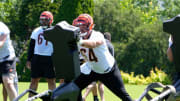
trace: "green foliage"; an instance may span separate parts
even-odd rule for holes
[[[27,59],[27,46],[29,46],[29,41],[25,42],[27,43],[24,43],[23,47],[23,51],[21,53],[19,57],[19,61],[20,60],[18,64],[17,62],[17,70],[19,78],[19,81],[30,81],[30,71],[31,70],[27,69],[26,65]]]
[[[161,5],[162,7],[160,11],[160,13],[163,19],[171,18],[179,14],[180,12],[179,13],[180,7],[180,0],[159,0],[161,1]]]
[[[20,63],[17,63],[17,70],[19,77],[19,81],[28,81],[29,83],[30,79],[30,71],[31,70],[27,69],[26,65],[27,59],[26,60],[27,56],[27,50],[23,52],[20,57]]]
[[[153,24],[155,25],[148,24],[150,25],[146,25],[138,27],[134,32],[129,38],[127,43],[120,43],[118,48],[115,53],[116,53],[116,57],[119,64],[120,62],[120,65],[121,69],[127,72],[135,71],[135,74],[142,74],[146,76],[147,76],[152,67],[163,67],[167,66],[166,50],[167,48],[167,39],[168,36],[162,32],[162,26],[158,24]]]
[[[140,26],[142,26],[147,23],[150,24],[154,24],[158,19],[157,20],[158,16],[157,13],[158,7],[154,7],[150,2],[150,5],[146,8],[150,8],[146,10],[142,10],[141,6],[135,6],[133,0],[121,0],[123,1],[115,0],[106,0],[103,2],[98,2],[95,6],[94,14],[95,24],[96,24],[95,29],[102,31],[100,32],[105,32],[107,31],[111,33],[112,35],[113,41],[120,41],[120,42],[124,41],[128,41],[128,37],[132,34],[133,34],[135,29]]]
[[[10,11],[12,10],[13,6],[13,2],[9,2],[8,0],[8,2],[4,1],[5,2],[1,1],[0,2],[0,8],[1,6],[0,11],[0,17],[1,21],[5,22],[6,23],[11,22],[9,21],[11,20],[7,19],[10,15]]]
[[[58,11],[59,11],[58,15],[56,17],[55,22],[58,22],[64,20],[71,24],[72,22],[79,14],[86,13],[91,14],[89,15],[93,16],[94,4],[93,0],[62,0],[62,5],[60,7]]]
[[[20,0],[19,1],[15,0],[4,0],[6,1],[1,1],[0,4],[0,8],[1,6],[0,11],[0,17],[1,21],[2,21],[6,24],[7,24],[11,31],[11,38],[12,38],[14,39],[16,35],[15,29],[14,25],[15,27],[17,23],[16,23],[19,18],[18,17],[18,13],[20,4],[19,2]]]
[[[140,0],[120,0],[122,1],[116,0],[106,0],[103,2],[98,2],[95,6],[94,16],[96,27],[95,25],[95,29],[99,30],[102,32],[106,32],[106,31],[110,32],[115,46],[115,56],[118,64],[120,68],[124,71],[129,73],[133,71],[135,75],[139,74],[143,74],[145,76],[149,75],[149,71],[153,68],[151,67],[156,67],[162,68],[165,72],[169,72],[167,68],[169,66],[166,54],[166,52],[168,44],[167,39],[168,41],[168,34],[165,34],[162,30],[162,22],[160,18],[161,18],[159,13],[160,7],[157,1],[153,0],[146,0],[148,1]]]
[[[53,0],[55,2],[51,2],[52,0],[4,0],[0,2],[0,19],[8,25],[11,31],[11,36],[14,41],[17,56],[20,56],[21,62],[17,67],[18,68],[18,72],[23,80],[28,79],[25,77],[29,77],[28,70],[27,75],[23,74],[23,70],[27,56],[27,41],[32,31],[35,27],[39,26],[39,16],[42,11],[47,10],[51,11],[54,15],[54,24],[62,20],[65,20],[72,24],[73,19],[77,17],[80,13],[88,13],[94,17],[95,29],[104,32],[110,32],[112,36],[112,40],[115,46],[115,56],[120,69],[128,73],[135,72],[130,75],[136,76],[138,74],[142,74],[144,75],[137,76],[136,79],[141,78],[144,76],[148,76],[150,71],[155,67],[162,68],[162,70],[168,73],[173,70],[166,57],[167,42],[168,38],[168,34],[165,34],[162,30],[162,19],[165,19],[173,17],[179,13],[180,6],[180,1],[178,0],[128,0]],[[129,81],[134,82],[133,79]],[[144,82],[143,80],[138,82]]]
[[[124,11],[122,6],[120,6],[120,1],[118,0],[105,0],[105,1],[101,3],[97,3],[95,6],[94,15],[95,29],[100,31],[102,32],[106,32],[106,31],[110,32],[113,40],[116,41],[126,41],[130,34],[133,33],[133,28],[134,24],[138,24],[137,25],[140,23],[140,19],[139,19],[138,15],[133,14],[133,11],[130,9],[126,9],[128,10]],[[125,26],[130,26],[128,27],[123,27]],[[133,20],[133,19],[137,19],[138,20]],[[130,15],[132,16],[129,16]]]
[[[27,37],[26,41],[29,38],[30,34],[34,28],[38,27],[39,25],[39,18],[40,14],[44,11],[49,11],[53,13],[54,16],[57,12],[57,8],[58,9],[61,3],[61,0],[57,1],[59,2],[53,2],[52,4],[51,0],[23,0],[21,7],[20,14],[19,27],[19,31],[21,35],[19,36],[24,37],[26,36]]]
[[[129,74],[122,71],[121,72],[122,78],[124,83],[133,84],[137,85],[138,84],[144,84],[142,85],[147,84],[149,84],[153,82],[161,82],[163,84],[171,84],[171,80],[169,76],[161,70],[160,70],[156,67],[153,71],[153,68],[150,72],[150,75],[146,77],[145,77],[141,74],[135,76],[134,73],[135,72],[132,72]]]

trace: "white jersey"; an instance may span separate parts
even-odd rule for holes
[[[35,45],[34,54],[46,56],[51,56],[53,52],[53,44],[50,42],[44,39],[43,32],[43,28],[41,27],[36,28],[32,33],[31,38],[32,39],[36,40],[35,41]]]
[[[80,69],[81,73],[85,74],[86,75],[90,74],[91,70],[91,65],[87,62],[83,63],[81,66],[80,64]],[[83,59],[84,59],[84,58],[80,52],[79,56],[80,60]]]
[[[0,22],[0,36],[3,35],[7,35],[6,40],[4,44],[0,49],[0,62],[6,61],[7,60],[11,60],[15,57],[15,53],[14,49],[12,45],[12,43],[10,39],[10,31],[8,27],[2,22]]]
[[[89,62],[87,62],[83,63],[80,67],[80,69],[81,73],[82,73],[86,75],[90,74],[91,70],[91,64],[90,66]]]
[[[98,32],[93,30],[91,34],[91,35],[88,40],[102,40],[103,42],[103,44],[97,47],[92,49],[83,47],[81,46],[79,46],[79,50],[83,56],[86,61],[91,65],[91,70],[95,72],[103,74],[104,73],[108,73],[111,69],[113,66],[115,62],[115,59],[114,58],[110,53],[107,46],[106,42],[102,33]]]

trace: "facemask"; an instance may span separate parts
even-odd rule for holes
[[[41,26],[44,30],[48,28],[48,26]]]

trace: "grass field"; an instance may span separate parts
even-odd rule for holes
[[[125,86],[127,90],[127,91],[133,99],[136,99],[140,97],[140,96],[143,92],[146,87],[146,85],[127,85],[129,84],[125,85]],[[105,87],[105,100],[108,101],[122,101],[110,91]],[[31,83],[27,82],[19,82],[19,93],[21,93],[25,90],[29,88],[29,84]],[[38,91],[36,92],[40,93],[47,90],[48,88],[47,83],[46,83],[42,82],[44,83],[40,83],[38,89]],[[88,96],[86,101],[93,101],[92,93],[90,93],[89,96]],[[20,101],[24,101],[27,97],[27,93],[21,100],[20,98]],[[2,92],[0,95],[0,101],[3,101]],[[2,90],[2,85],[0,85],[0,93]],[[35,100],[38,101],[42,101],[40,100]],[[57,82],[57,86],[59,85]],[[142,100],[145,101],[147,100]],[[84,91],[83,92],[84,94]]]

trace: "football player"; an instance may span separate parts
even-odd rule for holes
[[[52,13],[48,11],[45,11],[41,13],[40,18],[40,24],[41,26],[35,29],[32,33],[30,42],[30,46],[28,51],[28,55],[27,64],[26,62],[27,67],[31,70],[31,80],[30,89],[32,89],[36,91],[38,86],[38,83],[41,77],[47,78],[46,79],[48,83],[48,87],[51,91],[52,90],[55,88],[56,88],[55,81],[55,73],[53,64],[52,60],[53,48],[53,44],[50,42],[44,39],[43,32],[45,29],[50,28],[53,22],[53,17]],[[31,94],[28,96],[30,97],[33,95]]]
[[[16,90],[16,91],[18,95],[18,79],[17,72],[15,73],[14,82],[14,86]],[[7,100],[8,96],[5,86],[3,84],[3,101],[9,101]]]
[[[8,27],[2,22],[0,22],[0,83],[3,83],[3,95],[4,101],[7,100],[7,94],[9,95],[10,101],[13,101],[14,98],[16,98],[18,93],[17,94],[18,88],[13,85],[18,83],[16,81],[15,83],[16,72],[17,74],[16,69],[15,52],[10,39],[10,31]]]
[[[82,14],[77,17],[75,25],[76,26],[80,28],[80,39],[78,43],[78,47],[80,52],[86,60],[86,62],[90,65],[91,69],[91,71],[90,73],[85,75],[86,74],[81,73],[81,75],[74,80],[75,84],[82,90],[92,82],[95,81],[100,81],[106,86],[115,94],[124,101],[132,101],[132,100],[128,93],[126,92],[120,72],[114,57],[110,54],[106,41],[102,33],[97,31],[93,30],[94,25],[92,17],[88,14]]]
[[[97,95],[97,89],[98,89],[101,99],[101,101],[105,101],[104,94],[104,87],[103,83],[99,82],[96,84],[96,82],[94,82],[89,85],[88,86],[86,89],[86,91],[84,95],[83,96],[83,100],[85,101],[86,98],[92,89],[93,98],[94,96],[94,101],[99,101],[98,96],[97,98],[98,93]],[[104,34],[105,40],[106,38],[106,43],[108,47],[108,49],[112,56],[114,56],[114,48],[112,44],[111,43],[111,34],[109,32],[105,32]],[[98,84],[98,88],[97,86]]]

